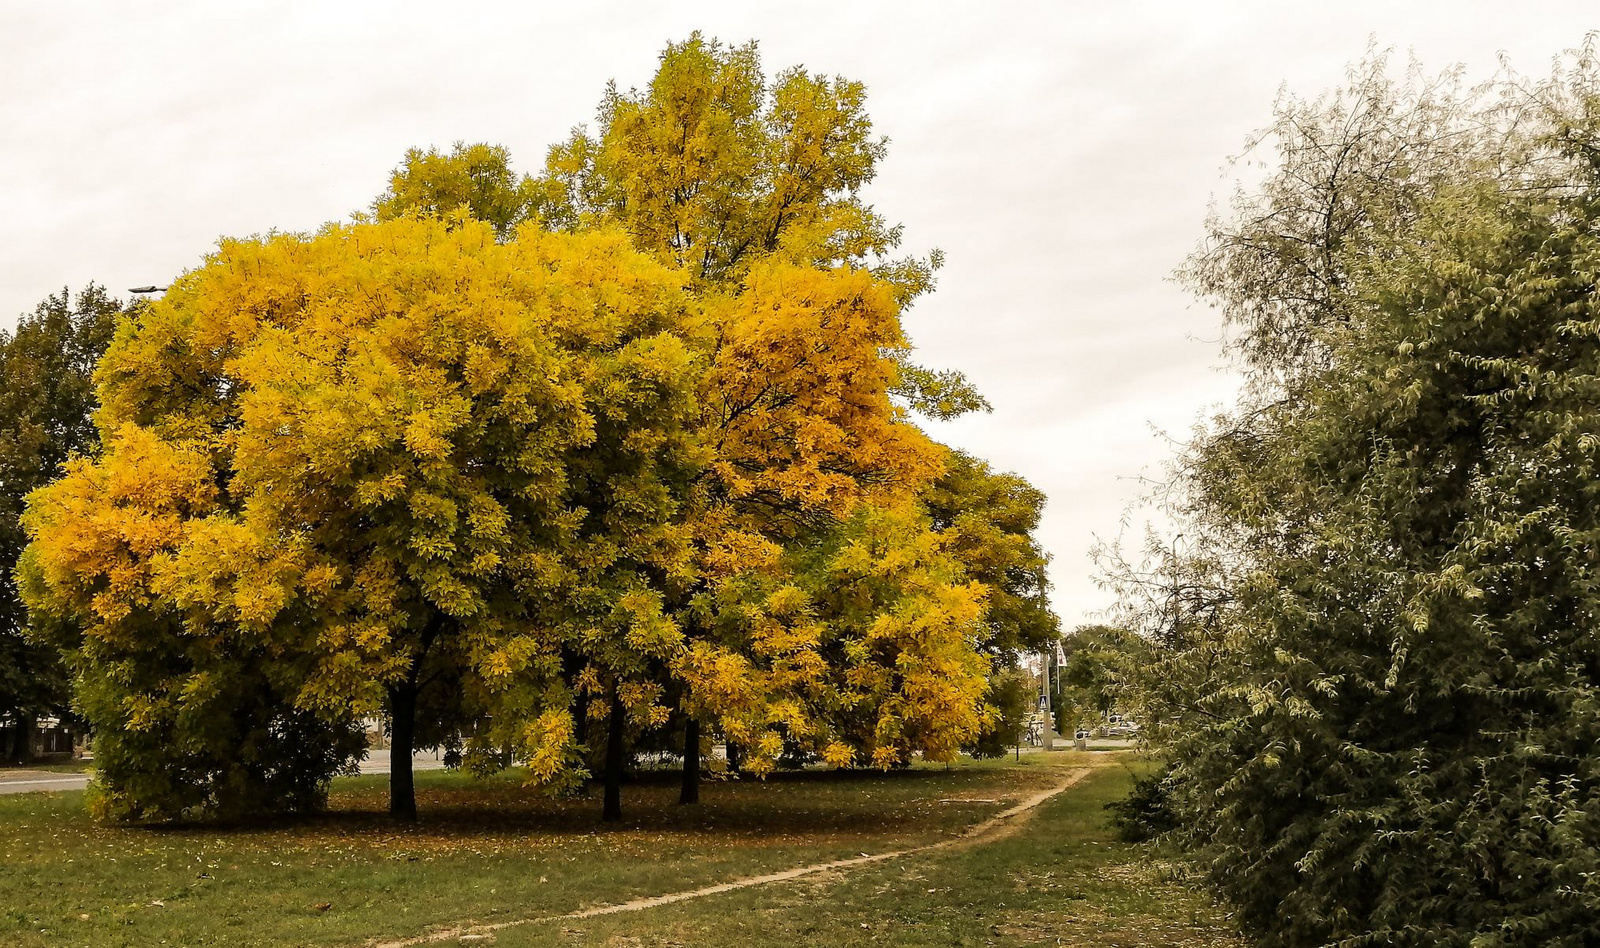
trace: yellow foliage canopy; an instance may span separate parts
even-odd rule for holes
[[[268,678],[265,701],[334,721],[377,710],[401,688],[435,687],[433,737],[465,731],[469,762],[492,766],[489,750],[509,745],[540,783],[565,784],[583,773],[576,695],[619,702],[637,729],[659,728],[679,706],[748,748],[759,771],[796,746],[835,763],[891,765],[918,753],[945,759],[982,724],[984,588],[967,582],[914,501],[942,468],[942,455],[889,395],[900,378],[902,288],[868,270],[775,253],[747,259],[737,286],[701,286],[615,229],[556,235],[525,224],[510,238],[458,213],[328,228],[316,235],[230,241],[122,327],[98,374],[105,451],[31,498],[26,589],[32,605],[78,625],[83,661],[106,670],[95,724],[105,733],[155,733],[176,745],[211,727],[245,667]]]
[[[503,245],[480,223],[408,220],[330,228],[315,236],[231,241],[121,328],[99,371],[105,450],[30,498],[27,588],[32,606],[76,623],[85,662],[123,668],[97,727],[114,731],[205,729],[207,716],[188,713],[226,698],[212,683],[243,663],[266,663],[283,703],[337,720],[379,707],[386,686],[440,674],[480,710],[514,680],[536,744],[571,744],[562,660],[596,602],[613,600],[621,578],[646,568],[681,573],[687,544],[674,536],[675,491],[695,462],[688,430],[700,368],[684,334],[690,302],[674,273],[632,250],[620,233],[555,236],[532,229]]]

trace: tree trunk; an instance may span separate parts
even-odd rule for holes
[[[697,804],[699,800],[700,760],[700,736],[698,721],[692,718],[686,721],[683,756],[682,784],[679,801],[680,805]]]
[[[388,694],[391,726],[390,817],[407,822],[415,822],[417,818],[413,768],[414,734],[417,693],[416,683],[409,679],[390,687]]]
[[[36,718],[31,712],[17,715],[15,763],[26,764],[34,760],[33,744],[37,727]]]
[[[608,724],[608,739],[605,758],[603,820],[607,822],[617,822],[621,820],[620,789],[623,768],[624,708],[619,694],[613,686],[610,702],[610,712]]]
[[[742,746],[729,740],[725,746],[728,764],[730,769],[736,772],[742,772],[745,760],[745,754]]]
[[[19,719],[5,731],[6,736],[3,759],[7,764],[19,764],[23,762],[22,726]]]

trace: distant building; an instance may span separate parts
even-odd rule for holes
[[[8,717],[0,719],[0,760],[51,758],[69,758],[79,755],[80,735],[72,728],[56,718],[48,717],[37,719],[30,728],[23,722]]]

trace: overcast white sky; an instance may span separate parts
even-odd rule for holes
[[[936,427],[935,435],[1024,475],[1050,495],[1042,539],[1052,554],[1056,607],[1069,628],[1110,603],[1093,582],[1088,552],[1095,536],[1113,537],[1141,473],[1156,473],[1169,450],[1152,428],[1183,433],[1205,409],[1229,398],[1235,384],[1220,364],[1218,318],[1166,279],[1199,238],[1208,198],[1224,189],[1223,162],[1265,121],[1280,84],[1309,95],[1334,85],[1372,37],[1437,69],[1464,62],[1474,77],[1491,73],[1502,50],[1522,72],[1543,73],[1554,56],[1600,26],[1600,7],[1590,2],[1290,2],[652,3],[31,3],[0,7],[0,209],[6,224],[0,267],[0,326],[59,288],[97,280],[122,297],[129,286],[163,282],[197,263],[221,235],[310,229],[369,204],[407,147],[479,140],[507,144],[520,170],[537,170],[548,146],[591,117],[607,79],[638,86],[652,75],[660,47],[697,29],[730,42],[759,39],[769,73],[793,65],[865,81],[874,123],[893,143],[869,197],[888,218],[905,223],[908,250],[944,249],[948,257],[938,293],[918,303],[907,322],[925,363],[963,369],[993,401],[994,413]]]

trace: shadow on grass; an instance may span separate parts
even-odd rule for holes
[[[387,816],[387,778],[372,774],[335,789],[327,811],[232,822],[179,822],[125,825],[126,829],[167,838],[268,835],[337,836],[353,842],[361,838],[460,841],[476,838],[589,836],[596,833],[625,832],[692,836],[710,831],[725,839],[788,837],[797,841],[841,835],[877,835],[927,827],[929,814],[916,808],[929,803],[941,785],[955,793],[995,778],[998,770],[920,768],[887,771],[859,770],[808,770],[775,772],[764,779],[704,779],[699,804],[683,807],[676,802],[681,775],[676,770],[654,769],[633,772],[623,788],[624,821],[616,824],[600,820],[600,786],[592,784],[573,796],[555,797],[524,785],[511,773],[477,779],[457,772],[430,772],[417,774],[418,822],[398,822]],[[950,808],[952,817],[968,807]]]

